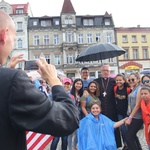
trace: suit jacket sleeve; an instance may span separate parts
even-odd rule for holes
[[[48,97],[44,94],[31,83],[30,80],[25,73],[21,71],[17,71],[12,81],[11,86],[9,97],[9,112],[12,125],[16,130],[24,130],[37,132],[41,133],[50,134],[56,136],[62,136],[71,134],[74,130],[78,128],[78,111],[74,105],[71,99],[67,94],[62,86],[54,86],[52,89],[53,101],[50,101]]]

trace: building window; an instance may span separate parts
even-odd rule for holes
[[[37,46],[40,44],[40,40],[38,35],[35,35],[34,38],[34,45]]]
[[[101,34],[100,33],[96,33],[96,42],[99,43],[101,42]]]
[[[124,60],[128,60],[129,58],[129,56],[128,49],[124,49],[126,50],[126,53],[124,55]]]
[[[110,25],[110,19],[105,19],[105,25]]]
[[[50,44],[49,35],[44,35],[44,45],[49,45]]]
[[[146,43],[147,42],[146,37],[146,35],[142,35],[141,37],[142,39],[142,43]]]
[[[54,65],[55,64],[56,65],[60,65],[61,63],[60,55],[55,55]]]
[[[24,46],[22,46],[23,44],[22,39],[19,38],[17,42],[19,44],[17,44],[19,49],[20,49]]]
[[[67,73],[67,77],[70,78],[74,78],[75,77],[75,73]]]
[[[128,36],[124,35],[122,37],[122,43],[127,43],[127,37]]]
[[[78,44],[83,44],[83,34],[78,34]]]
[[[133,59],[138,59],[138,50],[137,49],[133,49]]]
[[[33,26],[37,26],[37,21],[33,21]]]
[[[45,58],[48,64],[50,64],[50,55],[45,55]]]
[[[51,26],[51,21],[49,20],[42,20],[41,23],[42,28],[43,27],[47,27]]]
[[[143,59],[148,59],[148,50],[147,49],[143,49]]]
[[[83,21],[83,25],[86,26],[93,26],[94,24],[94,23],[93,19],[84,19]]]
[[[59,25],[59,20],[56,20],[55,23],[55,25]]]
[[[106,42],[111,43],[112,43],[112,33],[107,33],[106,36]]]
[[[22,22],[17,22],[17,31],[19,31],[23,29]]]
[[[34,57],[35,59],[39,59],[40,57],[40,55],[35,55]]]
[[[67,64],[71,64],[75,63],[75,55],[73,54],[67,54]]]
[[[132,43],[136,43],[137,42],[136,37],[137,36],[132,36]]]
[[[59,45],[60,41],[59,43],[59,35],[55,34],[54,37],[54,45]]]
[[[23,9],[16,9],[16,14],[22,14],[23,13]]]
[[[65,24],[73,24],[73,20],[72,17],[66,17],[65,20]]]
[[[92,34],[87,34],[87,43],[91,44],[92,42]]]
[[[114,58],[109,58],[108,61],[108,62],[112,63],[110,62],[114,62],[113,59]]]
[[[66,42],[68,42],[69,43],[74,42],[74,33],[72,32],[67,32],[66,35]]]

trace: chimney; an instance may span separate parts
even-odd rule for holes
[[[140,28],[140,25],[137,25],[138,28]]]

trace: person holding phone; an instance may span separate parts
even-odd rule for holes
[[[61,84],[60,80],[57,77],[56,67],[46,62],[45,58],[41,58],[35,61],[39,67],[38,71],[41,75],[43,79],[47,81],[47,82],[52,88],[53,100],[55,101],[50,101],[48,96],[40,92],[31,82],[29,78],[25,72],[17,69],[13,69],[19,61],[23,61],[22,54],[13,57],[8,65],[10,68],[3,67],[7,59],[13,48],[15,40],[15,36],[16,32],[14,23],[8,14],[1,10],[0,11],[0,73],[0,126],[1,124],[0,131],[1,139],[0,144],[0,148],[4,150],[11,150],[9,149],[18,150],[26,150],[26,131],[31,131],[41,133],[49,134],[55,136],[64,136],[70,134],[78,128],[79,119],[78,115],[78,111],[73,102],[64,89]]]

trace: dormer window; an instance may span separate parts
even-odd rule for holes
[[[23,9],[21,8],[17,9],[19,8],[16,9],[16,14],[22,14],[23,13]]]
[[[55,23],[55,25],[59,25],[59,20],[56,20]]]
[[[83,21],[83,25],[86,26],[93,26],[94,24],[94,23],[93,19],[84,19]]]
[[[37,21],[33,21],[33,26],[37,26]]]
[[[65,20],[65,24],[73,24],[73,20],[72,17],[66,17]]]
[[[110,25],[110,19],[105,19],[105,25]]]
[[[51,25],[51,21],[49,20],[42,20],[41,22],[41,26],[44,27],[52,26]]]

